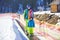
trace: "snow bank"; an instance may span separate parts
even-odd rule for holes
[[[13,31],[12,25],[13,27],[13,22],[10,16],[3,16],[5,17],[0,17],[0,40],[15,40],[16,35],[15,34]]]

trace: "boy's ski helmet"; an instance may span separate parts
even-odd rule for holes
[[[30,3],[29,5],[28,3],[27,8],[30,9],[31,7]]]

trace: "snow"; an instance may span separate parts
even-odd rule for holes
[[[29,40],[27,36],[26,36],[21,28],[15,20],[14,19],[13,21],[11,16],[3,16],[1,17],[0,18],[0,40]]]
[[[46,14],[44,13],[49,14],[54,14],[60,17],[60,13],[51,13],[51,11],[36,11],[38,12],[34,12],[34,14]]]
[[[13,23],[10,16],[3,16],[5,17],[0,17],[0,40],[15,40],[16,35],[15,34],[13,31],[13,27],[12,29]]]
[[[34,14],[42,14],[47,13],[48,14],[52,12],[49,11],[36,11],[38,12],[34,12]]]

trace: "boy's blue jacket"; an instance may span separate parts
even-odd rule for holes
[[[28,27],[35,27],[35,25],[34,20],[29,20],[28,25]]]

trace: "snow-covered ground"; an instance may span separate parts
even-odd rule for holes
[[[11,17],[7,16],[3,16],[5,17],[0,17],[0,40],[15,40],[16,35],[15,34],[13,31],[12,25],[13,27],[13,21],[12,23]]]
[[[19,26],[15,20],[14,19],[13,21],[11,16],[4,16],[0,17],[0,40],[29,40],[25,34],[24,33],[20,26]]]
[[[39,12],[34,12],[34,14],[46,14],[44,13],[49,14],[54,14],[59,16],[60,18],[60,13],[51,13],[51,11],[37,11]]]

